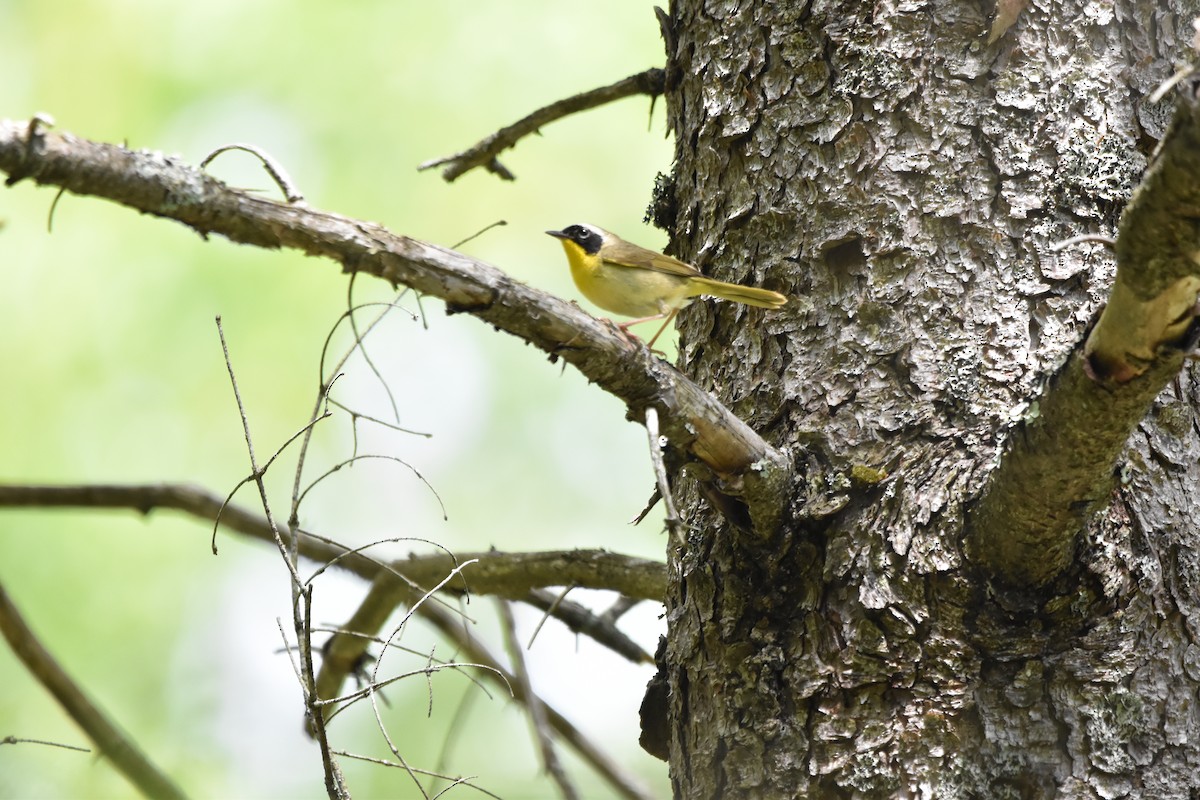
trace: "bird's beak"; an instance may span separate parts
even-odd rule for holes
[[[553,230],[549,230],[544,232],[551,236],[556,238],[565,240],[570,238],[566,233],[562,231]]]

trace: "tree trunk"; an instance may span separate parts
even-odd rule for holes
[[[1111,496],[1068,498],[1100,507],[1066,554],[1070,565],[1045,586],[996,586],[963,548],[971,512],[1022,419],[1033,416],[1047,379],[1082,340],[1113,279],[1113,255],[1096,242],[1054,252],[1054,243],[1081,233],[1114,234],[1116,221],[1167,122],[1170,102],[1153,105],[1146,98],[1185,53],[1191,20],[1141,0],[1048,2],[1029,7],[989,46],[987,11],[970,2],[717,3],[677,0],[668,27],[668,101],[678,144],[674,181],[674,252],[715,277],[778,289],[795,299],[780,314],[721,303],[697,302],[680,316],[683,368],[773,444],[791,453],[797,475],[784,527],[768,537],[739,531],[678,480],[690,530],[684,548],[672,544],[667,643],[660,662],[668,691],[669,768],[678,797],[1188,797],[1199,790],[1200,566],[1195,546],[1200,463],[1193,372],[1185,369],[1130,438]]]

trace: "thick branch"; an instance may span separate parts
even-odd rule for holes
[[[539,132],[541,127],[564,117],[633,95],[644,94],[654,98],[662,94],[664,89],[664,70],[652,68],[612,84],[561,100],[537,110],[518,121],[493,133],[469,149],[453,155],[430,160],[419,165],[418,170],[424,170],[448,164],[442,175],[447,182],[452,182],[471,169],[482,166],[505,180],[514,180],[513,174],[498,161],[497,156],[525,136]]]
[[[257,197],[230,188],[210,176],[160,154],[81,140],[69,135],[46,132],[29,123],[0,121],[0,169],[10,174],[9,183],[28,178],[75,192],[108,198],[144,212],[182,222],[203,235],[216,232],[236,242],[270,248],[287,247],[330,258],[348,270],[366,273],[444,299],[450,312],[467,312],[576,366],[587,378],[626,403],[629,419],[641,421],[648,406],[659,410],[662,430],[672,445],[708,465],[732,492],[740,492],[760,533],[778,523],[791,463],[713,397],[644,347],[631,347],[626,339],[576,305],[519,283],[492,266],[448,249],[391,233],[379,225]]]
[[[1193,327],[1200,276],[1200,131],[1195,108],[1182,104],[1156,159],[1123,212],[1117,244],[1118,272],[1110,301],[1088,340],[1084,354],[1071,357],[1018,431],[1014,431],[1009,448],[970,521],[970,556],[1009,586],[1035,588],[1045,585],[1072,563],[1077,536],[1093,511],[1107,502],[1113,483],[1113,470],[1132,430],[1143,419],[1155,397],[1182,366],[1188,333]]]
[[[573,585],[588,588],[613,590],[637,599],[661,601],[665,591],[665,567],[661,563],[599,550],[579,550],[532,553],[501,553],[497,552],[456,554],[457,563],[478,559],[465,574],[466,588],[473,593],[492,594],[513,599],[524,599],[529,591],[540,587]],[[0,507],[53,507],[130,508],[147,514],[156,508],[172,508],[212,522],[221,508],[222,499],[194,485],[151,484],[145,485],[34,486],[0,485]],[[322,564],[331,562],[368,580],[375,580],[381,571],[380,562],[362,553],[351,553],[339,546],[301,532],[299,539],[300,556]],[[417,586],[432,587],[456,566],[455,558],[442,553],[394,560],[388,566]],[[221,513],[222,526],[269,543],[275,542],[265,517],[230,504]],[[277,527],[286,545],[291,543],[292,531],[281,524]],[[461,592],[464,588],[463,581],[456,581],[446,589]]]
[[[1124,382],[1153,367],[1164,347],[1179,342],[1195,318],[1197,295],[1200,285],[1200,106],[1189,104],[1184,97],[1179,103],[1174,119],[1151,164],[1122,215],[1116,246],[1118,271],[1109,301],[1088,339],[1085,351],[1090,367],[1100,380]]]
[[[92,702],[44,647],[30,629],[0,584],[0,630],[14,653],[36,679],[51,693],[66,712],[78,724],[116,768],[145,795],[152,798],[185,798],[183,792],[163,773],[155,767],[132,741]]]
[[[1009,587],[1034,589],[1046,585],[1069,566],[1075,554],[1077,538],[1092,513],[1108,502],[1114,479],[1114,468],[1134,427],[1145,415],[1153,399],[1179,369],[1184,356],[1178,351],[1160,358],[1154,369],[1131,382],[1112,388],[1097,383],[1084,371],[1082,358],[1075,354],[1052,383],[1032,414],[1011,437],[1009,447],[986,492],[969,519],[969,558]]]

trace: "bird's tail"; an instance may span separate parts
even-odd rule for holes
[[[722,299],[758,307],[769,308],[777,308],[787,304],[787,298],[782,294],[769,290],[718,281],[708,278],[694,278],[694,283],[698,290],[696,294],[710,295]]]

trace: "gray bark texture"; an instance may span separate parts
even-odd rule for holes
[[[1200,430],[1194,409],[1200,378],[1186,365],[1133,431],[1100,496],[1067,498],[1082,510],[1079,534],[1047,585],[998,587],[965,548],[971,512],[1052,377],[1081,345],[1114,280],[1114,253],[1096,242],[1053,252],[1055,242],[1086,232],[1115,236],[1120,213],[1169,125],[1174,98],[1152,105],[1147,97],[1190,52],[1194,3],[1139,0],[1049,0],[1030,4],[994,44],[987,45],[991,8],[971,0],[803,2],[676,0],[666,23],[668,111],[678,141],[669,218],[674,253],[718,279],[754,283],[794,298],[780,313],[700,301],[681,314],[681,365],[764,438],[791,455],[797,475],[782,527],[768,536],[749,536],[726,521],[682,479],[675,482],[689,530],[685,547],[672,546],[667,605],[669,636],[660,656],[670,769],[676,797],[1181,798],[1200,796],[1200,541]]]

